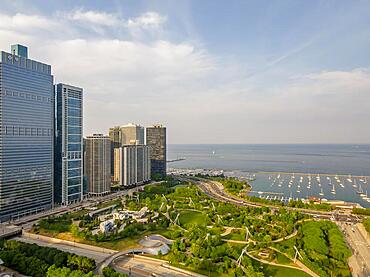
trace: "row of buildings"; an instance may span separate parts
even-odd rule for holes
[[[117,126],[109,129],[109,135],[95,134],[84,139],[85,159],[85,169],[88,185],[89,183],[89,194],[95,196],[101,196],[110,192],[110,187],[112,183],[121,187],[128,187],[137,186],[149,181],[152,176],[166,176],[166,128],[161,125],[156,125],[145,128],[139,125],[131,124],[121,126]]]
[[[108,136],[97,134],[83,138],[83,92],[81,88],[64,84],[54,85],[54,78],[51,72],[51,66],[28,58],[28,49],[21,45],[13,45],[10,52],[0,51],[0,222],[49,209],[56,204],[67,205],[89,196],[99,196],[109,193],[112,183],[123,186],[134,186],[150,180],[151,174],[166,175],[166,129],[160,125],[146,128],[134,124],[111,128]]]

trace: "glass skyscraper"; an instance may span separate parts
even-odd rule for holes
[[[4,221],[31,213],[38,212],[52,207],[53,195],[53,142],[54,108],[53,77],[51,73],[51,66],[29,59],[26,46],[12,46],[12,53],[0,51],[0,221]]]
[[[55,144],[55,171],[54,194],[54,199],[56,203],[62,204],[66,205],[83,199],[83,130],[83,89],[65,84],[56,84],[56,121]]]

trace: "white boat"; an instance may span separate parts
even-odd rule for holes
[[[364,195],[363,190],[361,184],[359,184],[359,189],[355,192],[361,196],[362,195]]]
[[[334,183],[331,191],[331,193],[335,195],[336,193]]]
[[[344,186],[341,182],[339,185],[343,188],[344,188]]]
[[[323,196],[324,195],[322,187],[321,190],[319,194],[321,196]]]
[[[370,197],[367,196],[367,190],[365,194],[363,195],[365,196],[361,196],[363,200],[368,201],[370,200]]]

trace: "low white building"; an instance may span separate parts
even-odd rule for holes
[[[100,231],[103,233],[113,232],[115,228],[114,219],[110,219],[100,223]]]

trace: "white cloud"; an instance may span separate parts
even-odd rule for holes
[[[85,23],[90,24],[105,26],[110,26],[110,27],[119,25],[123,24],[123,23],[122,19],[118,16],[114,14],[95,11],[90,10],[90,11],[77,10],[72,12],[71,12],[66,15],[66,18],[77,21]]]
[[[363,128],[370,116],[370,111],[367,106],[370,101],[370,69],[365,68],[345,71],[323,71],[289,78],[289,72],[281,70],[276,77],[278,83],[265,75],[242,79],[243,67],[237,61],[229,64],[220,57],[214,57],[204,48],[188,41],[176,42],[155,35],[146,40],[137,39],[136,32],[155,31],[168,28],[167,17],[151,12],[126,20],[114,14],[91,11],[75,10],[69,13],[49,16],[17,14],[13,15],[0,14],[0,49],[8,49],[10,44],[18,41],[29,46],[31,58],[51,64],[57,82],[64,82],[83,87],[85,94],[85,133],[106,132],[110,126],[132,122],[137,122],[145,125],[160,122],[168,125],[169,143],[261,143],[278,142],[282,143],[297,142],[367,142],[370,132]],[[122,37],[110,32],[100,35],[101,30],[114,30],[118,27],[127,32]],[[87,33],[81,25],[92,28],[96,33]],[[256,85],[256,78],[261,82]]]
[[[59,27],[59,23],[52,19],[44,16],[36,15],[29,15],[18,13],[12,16],[4,14],[0,14],[0,30],[10,30],[19,32],[24,33],[30,32],[35,32],[39,30],[51,30],[55,28]]]
[[[167,17],[155,12],[147,12],[142,15],[138,17],[130,19],[127,22],[127,26],[130,27],[137,27],[145,29],[155,28],[159,28],[160,27],[167,21]]]

